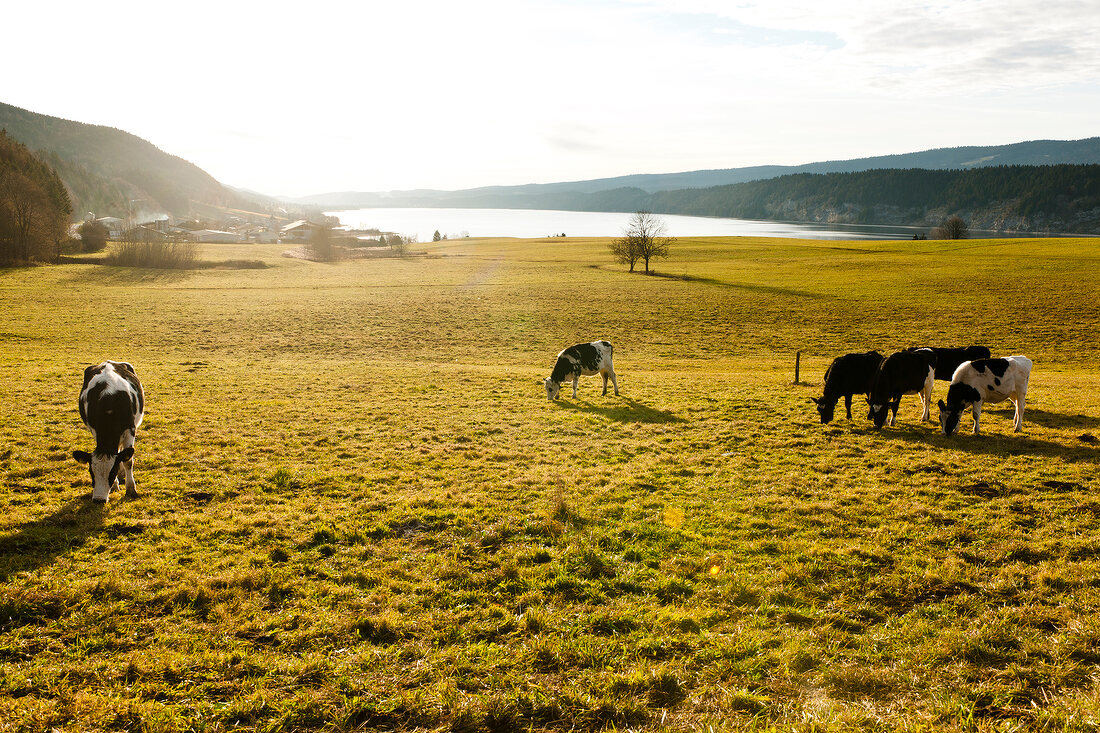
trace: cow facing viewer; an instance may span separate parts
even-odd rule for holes
[[[974,420],[973,433],[978,435],[980,416],[983,402],[996,403],[1008,399],[1015,404],[1014,431],[1021,432],[1027,389],[1033,362],[1025,356],[1017,355],[1004,358],[974,360],[961,364],[955,372],[948,390],[947,401],[939,400],[941,432],[949,437],[958,427],[963,410],[970,405]]]
[[[94,452],[74,451],[72,455],[77,461],[88,465],[93,485],[92,500],[97,503],[106,503],[112,490],[117,487],[119,468],[123,471],[127,497],[137,497],[136,485],[133,475],[133,460],[136,431],[143,419],[144,405],[143,388],[132,365],[125,362],[106,361],[98,365],[85,368],[83,386],[78,401],[80,416],[95,439],[96,445]]]
[[[615,395],[619,395],[616,377],[612,363],[613,345],[607,341],[593,341],[595,342],[577,344],[567,348],[559,353],[551,375],[543,380],[548,400],[557,400],[561,385],[568,380],[572,381],[572,397],[576,398],[579,377],[600,374],[603,378],[603,395],[607,395],[607,386],[609,377],[614,387]]]

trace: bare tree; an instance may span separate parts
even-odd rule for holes
[[[0,171],[0,203],[4,208],[7,244],[3,257],[9,261],[27,263],[47,252],[48,236],[52,215],[47,196],[39,184],[19,171],[9,170]]]
[[[945,220],[941,225],[933,229],[931,235],[933,239],[966,239],[969,235],[968,225],[961,217],[954,215]]]
[[[675,242],[674,238],[666,236],[667,230],[665,223],[661,218],[647,211],[638,211],[630,219],[622,237],[613,240],[609,247],[617,262],[628,265],[632,273],[638,261],[644,264],[645,272],[649,274],[651,260],[668,257],[671,245]]]
[[[617,263],[629,265],[629,271],[633,272],[639,257],[637,249],[628,237],[622,237],[612,241],[609,248]]]

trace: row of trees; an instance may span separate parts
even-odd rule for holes
[[[72,213],[72,205],[64,185],[54,170],[35,156],[22,144],[10,137],[5,130],[0,130],[0,264],[25,264],[34,261],[55,261],[59,259],[63,247],[68,240],[68,229]]]

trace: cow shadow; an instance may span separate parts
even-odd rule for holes
[[[554,402],[561,409],[573,410],[590,414],[597,414],[615,421],[625,423],[643,423],[660,424],[681,423],[687,421],[671,412],[657,409],[629,398],[610,398],[613,402],[609,403],[596,403],[585,400],[574,401],[566,399]]]
[[[1027,407],[1024,414],[1024,426],[1026,431],[1027,423],[1031,422],[1044,427],[1055,429],[1079,429],[1100,428],[1100,416],[1051,412]],[[1003,408],[983,409],[983,417],[988,414],[1003,416],[1011,420],[1015,414],[1013,406]]]
[[[1013,433],[1011,427],[1011,412],[1006,430],[999,426],[992,428],[985,421],[986,414],[983,410],[983,432],[977,435],[971,434],[972,422],[960,426],[960,430],[950,436],[940,434],[939,428],[928,423],[899,424],[893,428],[887,428],[877,431],[871,426],[863,430],[870,435],[878,434],[881,438],[945,449],[956,450],[971,454],[1001,458],[1022,455],[1056,457],[1076,462],[1100,462],[1100,444],[1079,442],[1074,446],[1029,436],[1026,419],[1022,433]]]
[[[62,555],[82,546],[91,538],[104,532],[107,512],[104,506],[93,503],[90,493],[80,498],[73,499],[49,516],[26,523],[9,534],[0,537],[0,582],[4,582],[17,573],[36,569],[49,564]]]

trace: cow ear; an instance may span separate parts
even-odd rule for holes
[[[134,447],[130,446],[119,453],[117,457],[117,461],[126,461],[132,458],[134,451]]]
[[[74,459],[81,463],[88,464],[91,462],[92,455],[88,452],[82,451],[76,450],[78,451],[73,451],[72,455]]]

